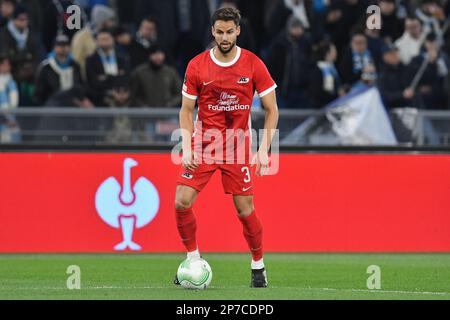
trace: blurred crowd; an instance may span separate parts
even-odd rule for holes
[[[65,106],[85,108],[106,107],[179,107],[181,100],[180,90],[185,69],[190,59],[213,44],[210,29],[210,15],[220,6],[231,6],[240,9],[243,17],[238,45],[259,55],[266,63],[278,87],[279,108],[302,109],[321,108],[360,83],[378,86],[387,108],[412,107],[428,109],[448,109],[450,40],[447,19],[450,15],[450,0],[172,0],[0,0],[0,108],[55,106]],[[67,8],[74,4],[82,7],[81,30],[69,29]],[[368,28],[367,21],[370,17],[366,9],[373,4],[380,6],[381,28]],[[2,117],[1,125],[14,126],[14,118]]]

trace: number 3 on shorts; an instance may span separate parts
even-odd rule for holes
[[[245,183],[249,183],[251,182],[251,178],[250,171],[248,167],[243,167],[241,171],[246,174],[245,175],[244,181]]]

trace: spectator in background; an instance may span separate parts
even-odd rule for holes
[[[392,43],[402,35],[404,30],[404,20],[398,17],[397,10],[397,5],[395,0],[379,0],[378,3],[381,13],[382,27],[380,31],[380,37],[387,43]]]
[[[7,25],[9,21],[13,16],[14,11],[15,7],[15,0],[1,0],[0,3],[0,30]]]
[[[115,116],[113,120],[106,136],[106,142],[110,143],[114,143],[149,142],[150,138],[146,131],[146,121],[140,121],[137,119],[132,120],[126,115]],[[112,108],[129,108],[131,101],[131,95],[128,80],[124,77],[119,77],[115,80],[109,105]]]
[[[82,29],[76,33],[72,41],[72,51],[74,59],[78,64],[82,71],[83,78],[86,79],[85,69],[87,57],[91,56],[96,51],[97,47],[95,37],[99,30],[110,29],[114,26],[115,12],[110,8],[103,5],[96,5],[91,12],[91,19],[90,24],[87,25]]]
[[[444,81],[449,72],[449,57],[439,49],[440,47],[438,39],[436,34],[432,33],[427,35],[424,46],[421,53],[411,61],[409,67],[410,77],[412,80],[426,59],[428,63],[424,73],[420,80],[416,94],[417,98],[415,102],[415,107],[430,109],[442,109],[446,104],[447,95],[444,90]]]
[[[310,50],[311,46],[309,38],[305,35],[305,31],[301,22],[295,16],[291,16],[287,22],[286,31],[277,37],[269,50],[267,61],[267,65],[269,70],[279,87],[278,94],[278,100],[280,108],[308,108],[308,100],[306,96],[306,92],[308,85],[308,74],[310,67],[310,62],[311,54]]]
[[[127,60],[127,65],[131,66],[130,65],[131,61],[130,60],[130,54],[132,42],[132,35],[130,31],[124,26],[119,26],[115,28],[114,29],[113,33],[116,45],[116,49],[118,54],[123,57]]]
[[[13,75],[14,78],[18,84],[20,98],[19,105],[24,106],[32,106],[32,92],[34,89],[34,74],[41,57],[41,50],[35,34],[29,27],[29,18],[27,10],[19,4],[15,9],[13,17],[8,23],[7,27],[0,32],[0,52],[7,56],[11,62]]]
[[[310,86],[308,91],[309,93],[310,103],[311,107],[318,109],[323,107],[337,98],[343,93],[340,87],[340,80],[335,64],[337,57],[337,51],[335,46],[331,42],[324,40],[315,47],[313,55],[316,62],[316,64],[312,69],[310,75],[309,84]]]
[[[42,62],[37,73],[35,89],[35,103],[38,105],[44,105],[48,99],[56,93],[61,91],[65,91],[70,89],[76,85],[82,85],[82,81],[81,70],[77,63],[73,61],[70,50],[70,39],[65,35],[60,35],[56,37],[54,49],[47,59]]]
[[[388,109],[412,106],[412,103],[414,95],[414,90],[410,87],[412,80],[406,66],[401,61],[398,48],[393,45],[390,45],[384,49],[383,59],[383,63],[380,70],[380,76],[378,80],[378,87],[382,96],[385,105]]]
[[[12,76],[11,71],[11,66],[9,60],[6,56],[0,56],[0,127],[0,142],[17,142],[18,125],[13,115],[1,113],[5,110],[7,112],[18,107],[19,98],[17,85]]]
[[[445,19],[445,14],[443,8],[439,4],[437,0],[422,0],[419,7],[417,8],[415,13],[417,17],[421,20],[426,36],[430,33],[434,33],[439,36],[441,35],[441,24]]]
[[[424,41],[426,35],[423,31],[422,24],[418,18],[414,16],[409,16],[405,21],[405,31],[403,35],[395,42],[395,46],[399,49],[400,59],[404,65],[408,65],[414,57],[419,54]]]
[[[368,44],[366,36],[361,32],[355,32],[351,38],[350,46],[345,49],[339,66],[340,73],[344,85],[348,86],[352,86],[363,79],[363,75],[368,76],[373,75],[374,63],[373,57],[368,49]]]
[[[155,17],[157,25],[158,35],[158,43],[166,50],[169,60],[172,60],[175,54],[177,42],[179,39],[182,25],[188,25],[192,22],[196,25],[205,19],[203,12],[208,9],[207,8],[206,0],[198,0],[194,1],[188,0],[136,0],[135,13],[135,21],[141,21],[146,17]],[[197,33],[197,37],[201,37],[202,41],[204,36],[204,29],[200,30],[195,30]],[[181,14],[183,8],[187,8],[188,16],[179,17],[177,14]],[[192,44],[188,42],[186,46],[180,47],[179,51],[184,50],[188,50],[187,45]],[[190,7],[195,5],[195,9],[191,15]],[[206,21],[209,21],[209,14],[208,17]]]
[[[74,29],[72,30],[67,27],[67,17],[68,19],[67,8],[76,4],[74,0],[51,0],[45,8],[43,12],[44,19],[43,20],[43,27],[42,34],[44,46],[47,53],[52,51],[55,39],[58,34],[64,34],[68,36],[71,41],[73,37],[78,30]]]
[[[364,0],[341,0],[339,1],[332,1],[328,9],[326,17],[326,31],[330,36],[332,41],[336,46],[339,53],[347,46],[350,41],[351,34],[351,30],[362,16],[366,16],[366,12],[368,5],[368,1]]]
[[[43,7],[45,7],[47,2],[52,0],[38,0],[40,1],[32,0],[15,0],[15,6],[20,5],[25,7],[28,13],[29,17],[29,26],[34,32],[34,33],[40,37],[40,46],[43,48],[41,41],[42,41],[42,36],[43,23],[45,19],[43,16]]]
[[[269,12],[268,25],[269,38],[273,39],[285,28],[286,22],[290,16],[294,16],[298,20],[300,21],[303,26],[303,28],[307,33],[310,29],[312,24],[312,14],[313,9],[311,1],[297,0],[276,0],[276,4],[273,9]]]
[[[313,0],[313,15],[311,31],[314,42],[319,42],[325,37],[326,17],[327,12],[331,1],[327,0]]]
[[[131,95],[129,82],[129,78],[125,76],[119,76],[114,79],[112,87],[111,93],[106,99],[108,106],[112,108],[120,108],[129,107],[131,102]]]
[[[116,55],[115,48],[115,42],[112,34],[109,30],[105,29],[99,31],[96,36],[97,50],[94,54],[87,58],[86,65],[86,71],[88,90],[88,96],[96,106],[107,106],[105,98],[106,98],[112,88],[115,78],[119,76],[128,76],[128,67],[124,58]]]
[[[382,62],[382,58],[384,50],[387,44],[380,36],[380,34],[381,34],[379,29],[373,29],[365,28],[364,34],[365,34],[367,41],[367,47],[373,59],[374,64],[378,67]]]
[[[106,142],[111,143],[129,143],[133,141],[133,123],[129,117],[124,115],[121,115],[114,118],[106,136]],[[130,99],[130,90],[127,84],[120,82],[115,82],[112,92],[112,98],[109,106],[112,108],[125,108],[129,107]]]
[[[138,67],[134,72],[131,78],[132,106],[135,107],[176,107],[180,106],[181,100],[180,90],[182,82],[175,68],[165,64],[165,54],[163,50],[157,46],[153,46],[150,50],[148,62]]]
[[[132,41],[130,48],[130,56],[131,68],[133,69],[142,64],[148,61],[148,55],[151,48],[153,46],[157,43],[158,39],[158,33],[156,21],[150,17],[145,17],[141,22],[138,30],[135,36]]]

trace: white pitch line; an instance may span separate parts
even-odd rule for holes
[[[269,289],[290,289],[310,291],[322,291],[345,292],[356,292],[376,294],[376,293],[387,294],[410,294],[425,295],[450,296],[450,292],[440,292],[418,291],[387,290],[352,289],[323,288],[314,288],[288,287],[284,287],[270,286]],[[156,287],[146,286],[138,287],[104,286],[91,286],[85,287],[81,286],[81,291],[86,290],[142,290],[163,289],[167,289],[171,287]],[[69,289],[62,287],[49,287],[45,288],[8,288],[8,290],[26,291],[29,290],[36,291],[57,290],[61,291]],[[220,289],[228,289],[225,287],[219,287],[215,286],[211,288]],[[240,288],[249,288],[244,286],[240,286]],[[237,288],[235,287],[230,289]]]
[[[347,292],[351,292],[374,293],[386,293],[407,294],[430,295],[443,295],[441,296],[449,295],[450,297],[450,292],[442,292],[412,291],[390,290],[379,290],[373,289],[375,290],[363,289],[347,289],[325,288],[307,288],[285,287],[270,287],[272,288],[283,289],[281,288],[288,289],[286,288],[293,289],[305,290],[318,291],[324,291]]]
[[[166,289],[169,287],[129,287],[109,286],[85,287],[81,286],[81,291],[84,290],[137,290],[162,289]],[[44,287],[40,288],[36,287],[37,288],[8,288],[8,290],[17,290],[24,291],[31,290],[35,291],[58,290],[69,290],[68,288],[62,287]],[[74,290],[72,291],[76,291],[78,290]]]

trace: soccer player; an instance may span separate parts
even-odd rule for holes
[[[221,8],[212,15],[212,34],[216,43],[215,47],[196,56],[188,65],[182,92],[183,98],[180,113],[180,126],[182,130],[182,167],[177,184],[175,204],[177,226],[182,241],[187,251],[188,259],[201,258],[196,238],[196,220],[192,207],[199,194],[217,170],[221,172],[224,192],[233,196],[234,204],[243,227],[244,236],[251,251],[252,257],[251,267],[252,271],[251,286],[257,288],[267,287],[267,276],[263,260],[262,225],[254,208],[251,164],[256,164],[256,175],[261,176],[267,173],[269,161],[268,153],[278,122],[278,110],[275,91],[277,86],[262,61],[254,54],[237,46],[236,42],[240,32],[240,24],[241,16],[238,10],[231,8]],[[251,107],[255,91],[258,93],[266,113],[263,139],[260,143],[260,147],[252,162],[249,148],[243,147],[249,145],[251,125],[250,116]],[[196,101],[198,105],[198,115],[194,125],[193,117]],[[244,132],[244,135],[229,136],[229,132]],[[179,284],[175,276],[174,284]],[[215,150],[209,154],[210,149]]]

